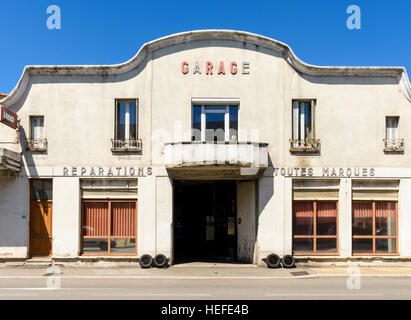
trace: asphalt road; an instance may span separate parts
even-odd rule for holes
[[[347,284],[347,277],[322,277],[286,279],[184,279],[184,277],[172,279],[158,279],[106,278],[97,279],[77,278],[61,278],[61,288],[49,288],[59,283],[58,279],[43,277],[26,279],[10,278],[0,278],[0,299],[91,299],[95,300],[108,299],[148,299],[152,300],[159,299],[174,300],[172,299],[209,300],[232,299],[272,299],[276,300],[309,299],[355,300],[382,299],[411,299],[411,278],[371,277],[362,278],[360,283],[356,282],[357,289],[348,289]]]

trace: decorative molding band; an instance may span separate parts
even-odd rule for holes
[[[143,45],[134,57],[124,63],[112,65],[99,65],[47,66],[26,66],[20,79],[16,86],[7,97],[0,100],[0,104],[6,103],[7,105],[11,105],[20,98],[28,87],[29,79],[29,75],[117,75],[125,73],[138,67],[151,52],[167,47],[195,41],[205,41],[209,40],[218,41],[234,41],[253,44],[262,47],[281,52],[288,63],[297,71],[301,73],[313,76],[344,76],[367,77],[397,77],[402,90],[407,99],[411,102],[411,85],[404,67],[336,67],[311,65],[302,61],[297,57],[289,46],[281,42],[268,37],[243,31],[227,30],[198,30],[174,34],[154,40]]]

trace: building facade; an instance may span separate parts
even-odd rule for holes
[[[298,59],[287,45],[266,37],[241,31],[205,30],[172,35],[145,44],[133,58],[123,64],[107,66],[27,66],[14,90],[0,101],[5,109],[19,116],[17,130],[0,124],[0,257],[6,259],[45,256],[57,259],[97,258],[111,256],[130,259],[146,254],[165,254],[171,262],[191,260],[224,260],[258,264],[270,253],[290,254],[303,259],[402,259],[411,258],[411,156],[407,143],[411,139],[411,87],[404,67],[320,67],[307,64]]]

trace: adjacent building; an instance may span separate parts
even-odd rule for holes
[[[125,63],[107,66],[27,66],[14,90],[0,100],[4,110],[19,115],[17,130],[0,123],[0,258],[11,259],[44,256],[56,259],[87,259],[111,256],[127,259],[137,258],[144,254],[165,254],[171,262],[193,260],[237,261],[258,264],[270,253],[291,254],[302,259],[411,259],[411,149],[411,85],[403,67],[320,67],[301,62],[286,44],[263,36],[240,31],[204,30],[171,35],[145,44],[135,56]]]

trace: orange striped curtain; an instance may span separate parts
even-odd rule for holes
[[[372,202],[364,202],[358,203],[354,202],[352,205],[353,209],[353,214],[355,218],[371,218],[373,214],[372,206]]]
[[[111,235],[114,236],[135,237],[136,233],[136,202],[112,202],[111,229]]]
[[[295,201],[293,205],[295,217],[298,218],[313,217],[314,213],[313,204],[313,202],[303,201],[300,202],[296,201]]]
[[[336,217],[337,215],[336,202],[318,202],[317,205],[317,217]]]
[[[84,202],[83,231],[84,236],[108,236],[108,228],[107,224],[108,212],[108,202]]]
[[[394,202],[376,202],[376,217],[389,217],[393,218],[395,217],[396,209],[396,203]]]
[[[337,212],[337,206],[336,202],[318,202],[317,205],[317,216],[318,222],[325,223],[332,223],[336,222]]]

